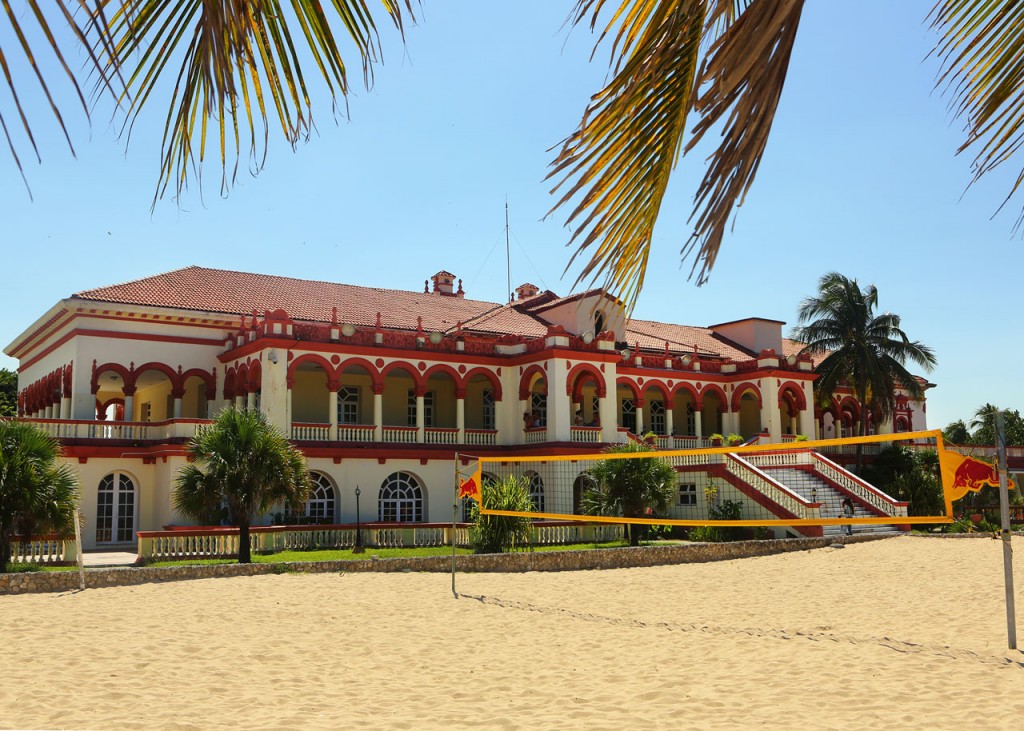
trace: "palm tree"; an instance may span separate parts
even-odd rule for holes
[[[794,329],[793,338],[805,344],[802,353],[825,356],[816,366],[815,394],[819,403],[828,404],[839,385],[845,385],[853,390],[860,412],[860,436],[866,435],[869,410],[871,418],[882,419],[891,414],[896,404],[897,389],[901,388],[915,399],[923,399],[924,389],[919,381],[904,365],[908,359],[930,372],[937,362],[932,350],[918,341],[911,341],[900,327],[900,316],[891,313],[873,314],[878,300],[877,290],[872,284],[861,290],[857,280],[832,272],[819,279],[817,296],[805,299],[798,309],[799,323],[806,323]],[[862,447],[857,445],[857,471],[861,468]]]
[[[730,216],[750,189],[764,152],[781,96],[805,0],[574,0],[569,23],[601,29],[599,42],[610,42],[612,73],[607,85],[593,96],[576,130],[566,138],[549,171],[561,196],[554,208],[573,206],[567,218],[577,255],[593,252],[577,281],[599,278],[631,308],[643,283],[654,228],[672,172],[681,157],[695,148],[710,129],[721,129],[721,139],[695,197],[692,232],[681,249],[684,257],[694,254],[693,272],[702,283],[714,265]],[[334,31],[340,26],[361,59],[364,82],[369,86],[382,51],[373,10],[367,0],[333,0],[327,6],[308,0],[54,0],[77,40],[90,52],[86,68],[95,71],[126,112],[126,136],[144,105],[164,103],[163,89],[170,89],[157,194],[184,189],[191,174],[199,177],[209,142],[222,166],[222,190],[233,182],[244,146],[249,148],[249,169],[261,168],[273,115],[285,139],[294,144],[311,129],[311,105],[301,57],[316,66],[332,100],[349,92],[348,72]],[[973,163],[975,180],[1013,155],[1024,120],[1024,96],[1018,93],[1024,74],[1017,62],[1024,5],[983,0],[939,0],[929,17],[941,37],[935,51],[945,69],[937,82],[949,94],[954,115],[966,119],[966,140],[958,151],[977,150]],[[26,0],[84,107],[84,99],[43,16],[40,0]],[[402,33],[406,19],[415,21],[412,0],[383,0],[383,15]],[[15,13],[6,13],[25,56],[33,57]],[[11,78],[7,82],[25,130],[32,137]],[[41,73],[36,76],[63,128],[63,120]]]
[[[582,510],[586,515],[611,515],[632,518],[642,518],[666,514],[673,499],[676,487],[676,471],[666,460],[653,457],[610,458],[600,461],[588,471],[592,481],[582,495]],[[604,452],[609,455],[630,455],[653,452],[652,448],[644,443],[630,441],[609,447]],[[627,524],[631,546],[638,546],[642,531],[632,524]]]
[[[974,445],[991,446],[997,444],[996,416],[998,412],[1003,411],[1004,419],[1004,433],[1008,447],[1024,444],[1024,420],[1017,410],[1004,410],[990,403],[986,403],[977,410],[969,425],[971,432],[970,440]]]
[[[239,563],[251,563],[250,527],[253,518],[269,511],[274,504],[285,503],[290,509],[298,510],[306,500],[310,487],[308,472],[304,456],[270,425],[263,413],[257,410],[228,408],[222,412],[210,427],[200,430],[189,443],[187,453],[192,462],[181,469],[176,479],[173,500],[175,509],[192,519],[205,520],[226,506],[230,523],[239,527]]]
[[[53,532],[65,537],[73,533],[75,512],[79,497],[77,478],[69,465],[59,463],[60,447],[58,440],[35,426],[15,420],[0,420],[0,571],[6,570],[11,554],[10,546],[13,535],[18,534],[26,544],[33,536]]]

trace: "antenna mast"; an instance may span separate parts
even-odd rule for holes
[[[512,302],[511,277],[510,264],[509,230],[508,213],[508,203],[506,197],[505,207],[506,241],[506,252],[507,274],[507,285],[508,301],[510,305]]]

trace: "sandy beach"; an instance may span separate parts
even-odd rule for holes
[[[707,564],[569,573],[460,574],[454,599],[447,574],[292,574],[94,589],[83,592],[0,597],[0,667],[0,728],[157,729],[421,729],[425,728],[744,729],[765,727],[810,729],[1015,727],[1024,713],[1024,654],[1006,649],[1001,546],[997,540],[905,537],[850,546]],[[1017,612],[1024,616],[1024,555],[1016,553]]]

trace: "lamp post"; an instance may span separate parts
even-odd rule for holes
[[[362,541],[359,502],[361,491],[358,485],[357,485],[354,491],[356,502],[357,532],[355,540],[355,544],[353,549],[353,553],[361,553],[365,552]]]

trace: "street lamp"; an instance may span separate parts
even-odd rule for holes
[[[361,553],[365,552],[362,541],[359,502],[361,491],[358,485],[357,485],[354,491],[356,503],[357,531],[355,541],[355,545],[353,549],[353,553]]]

